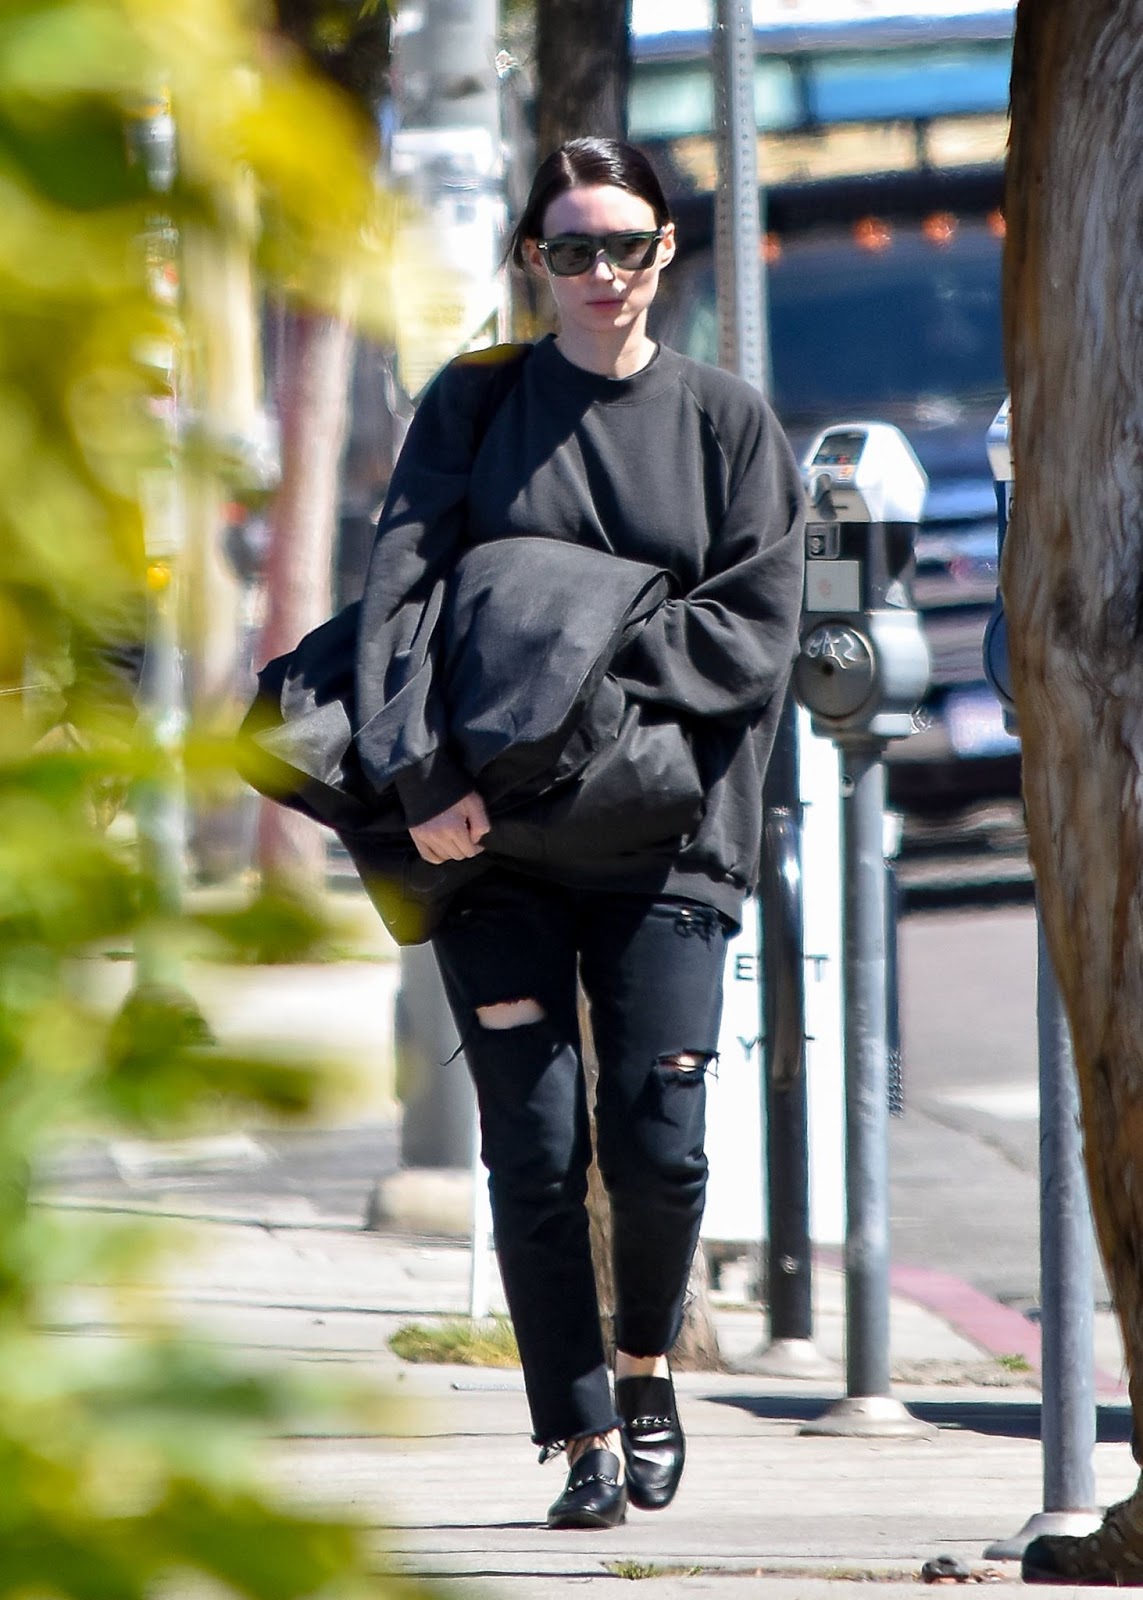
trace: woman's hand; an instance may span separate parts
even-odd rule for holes
[[[472,791],[439,815],[408,830],[420,857],[432,864],[441,864],[446,861],[468,859],[482,852],[480,841],[489,830],[490,824],[483,801],[477,791]]]

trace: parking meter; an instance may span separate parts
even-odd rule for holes
[[[986,626],[983,643],[983,666],[985,675],[1003,707],[1006,731],[1014,734],[1017,730],[1008,655],[1007,624],[1001,595],[998,591]],[[1010,400],[1006,398],[987,433],[987,451],[997,494],[998,520],[998,569],[1011,512],[1014,479],[1009,429]]]
[[[846,423],[826,429],[810,447],[802,467],[807,494],[806,567],[801,646],[792,677],[796,694],[810,713],[813,731],[834,741],[841,755],[842,884],[846,1189],[846,1397],[802,1429],[809,1433],[907,1437],[928,1434],[928,1426],[911,1415],[889,1390],[888,915],[884,850],[884,746],[914,731],[914,713],[930,680],[930,657],[911,592],[915,535],[928,487],[927,476],[900,430],[883,423]]]
[[[804,609],[801,648],[794,669],[794,692],[810,712],[814,732],[839,742],[901,738],[914,731],[913,715],[929,683],[930,657],[911,593],[915,534],[928,486],[927,476],[900,430],[881,422],[834,425],[820,435],[808,451],[802,468],[808,499]]]

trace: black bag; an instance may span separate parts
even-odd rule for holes
[[[380,798],[364,778],[354,743],[356,716],[356,651],[360,622],[360,601],[354,601],[306,635],[293,651],[270,660],[257,675],[258,691],[238,731],[237,766],[242,778],[259,793],[339,832],[364,828],[385,833],[387,820],[397,835],[407,831],[398,805]],[[496,362],[474,423],[474,455],[497,411],[518,380],[532,345],[515,345],[473,352],[463,359],[475,365]]]

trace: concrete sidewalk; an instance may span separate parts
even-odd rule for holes
[[[689,1443],[688,1470],[676,1504],[655,1516],[632,1512],[623,1527],[603,1533],[551,1533],[542,1516],[562,1485],[563,1463],[537,1467],[519,1372],[405,1364],[388,1347],[397,1327],[467,1312],[471,1251],[458,1241],[364,1231],[355,1215],[354,1189],[394,1155],[394,1128],[382,1122],[349,1129],[245,1136],[167,1146],[87,1146],[58,1169],[43,1204],[112,1214],[129,1210],[167,1218],[180,1247],[145,1289],[189,1329],[220,1342],[237,1360],[339,1368],[405,1399],[385,1432],[282,1440],[272,1458],[283,1492],[312,1505],[340,1505],[365,1518],[402,1569],[435,1577],[445,1592],[536,1600],[573,1586],[612,1590],[622,1580],[646,1577],[659,1598],[729,1593],[813,1596],[880,1576],[910,1586],[925,1560],[945,1553],[1016,1582],[1017,1567],[982,1560],[991,1541],[1013,1537],[1042,1502],[1037,1393],[1027,1378],[912,1297],[892,1295],[891,1335],[894,1371],[931,1380],[897,1383],[896,1395],[938,1432],[927,1441],[800,1437],[799,1427],[843,1394],[843,1277],[828,1261],[816,1270],[815,1344],[834,1364],[834,1375],[813,1382],[736,1373],[679,1375],[678,1386]],[[1119,1498],[1133,1486],[1126,1405],[1120,1397],[1101,1407],[1097,1468],[1100,1500]],[[755,1355],[766,1337],[762,1312],[727,1294],[718,1297],[717,1324],[723,1354],[732,1366]],[[102,1294],[76,1290],[69,1330],[91,1340],[124,1336]]]
[[[241,1361],[340,1369],[405,1399],[384,1431],[279,1440],[271,1462],[283,1492],[308,1504],[346,1507],[369,1522],[401,1570],[432,1576],[443,1593],[534,1600],[584,1586],[613,1593],[623,1581],[644,1577],[658,1600],[736,1593],[812,1598],[879,1577],[919,1591],[921,1564],[944,1553],[999,1581],[1018,1582],[1018,1567],[984,1560],[987,1545],[1014,1536],[1041,1504],[1037,1329],[1027,1320],[953,1278],[912,1268],[895,1271],[891,1304],[891,1356],[896,1396],[937,1431],[928,1439],[805,1438],[798,1428],[844,1394],[844,1279],[836,1253],[815,1264],[815,1343],[829,1374],[814,1381],[737,1372],[679,1375],[678,1388],[689,1444],[687,1473],[675,1504],[654,1516],[633,1511],[622,1527],[602,1533],[552,1533],[542,1519],[563,1484],[563,1461],[538,1468],[519,1372],[405,1364],[387,1343],[400,1326],[468,1312],[471,1253],[463,1242],[437,1235],[364,1230],[371,1187],[397,1167],[397,1122],[383,1062],[380,1078],[347,1125],[294,1131],[243,1130],[212,1139],[152,1144],[118,1141],[65,1145],[42,1175],[41,1204],[108,1215],[142,1211],[163,1221],[179,1244],[142,1292]],[[194,989],[223,1038],[378,1059],[388,1046],[394,971],[376,958],[351,967],[195,973]],[[1122,1497],[1135,1483],[1117,1332],[1108,1316],[1098,1316],[1097,1361],[1104,1373],[1096,1467],[1100,1504]],[[745,1301],[746,1271],[725,1273],[715,1316],[726,1363],[749,1367],[766,1341],[764,1313]],[[106,1292],[76,1287],[60,1336],[117,1340],[125,1331]]]

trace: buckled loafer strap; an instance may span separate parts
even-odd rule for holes
[[[620,1481],[621,1462],[614,1453],[602,1448],[595,1448],[584,1452],[570,1468],[564,1490],[548,1511],[548,1526],[554,1528],[601,1528],[612,1527],[623,1521],[626,1513],[628,1492],[626,1483]]]

